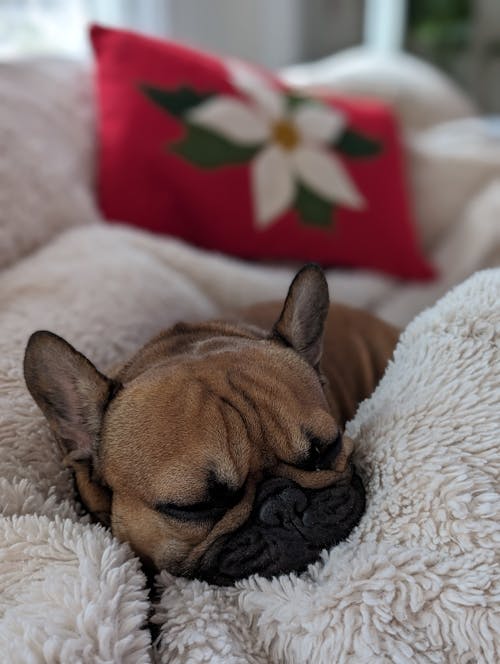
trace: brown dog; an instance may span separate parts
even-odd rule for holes
[[[112,379],[105,376],[63,339],[47,331],[33,333],[26,349],[24,368],[27,387],[46,417],[74,473],[83,503],[121,539],[128,541],[144,561],[177,574],[200,577],[221,585],[256,572],[267,576],[304,568],[322,549],[346,538],[364,511],[364,490],[351,464],[352,441],[341,434],[344,423],[353,416],[359,402],[371,394],[382,375],[398,338],[397,330],[366,313],[337,304],[329,308],[328,286],[320,268],[310,264],[297,273],[283,306],[272,304],[256,306],[245,312],[245,323],[222,321],[175,325],[144,346]]]

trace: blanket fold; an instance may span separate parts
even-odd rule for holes
[[[152,619],[161,633],[153,647],[146,623],[150,609],[145,578],[127,545],[116,542],[105,528],[90,524],[75,502],[72,483],[41,414],[31,400],[22,380],[22,358],[27,336],[37,328],[47,328],[64,336],[104,369],[125,358],[158,331],[180,319],[198,320],[217,315],[222,308],[233,304],[235,288],[239,288],[241,304],[281,294],[288,281],[287,269],[248,278],[249,267],[214,257],[190,266],[197,252],[175,253],[170,244],[124,229],[96,227],[66,233],[50,245],[0,275],[0,501],[0,660],[7,662],[149,662],[152,657],[161,662],[297,663],[366,662],[495,663],[500,661],[500,532],[498,528],[500,397],[500,270],[481,271],[416,318],[402,335],[395,356],[375,394],[361,406],[347,430],[356,442],[356,460],[367,490],[367,511],[349,539],[331,550],[299,577],[291,575],[271,580],[251,577],[232,588],[218,588],[162,574],[157,579],[161,591]]]

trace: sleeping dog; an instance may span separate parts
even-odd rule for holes
[[[383,374],[398,337],[398,330],[364,312],[340,305],[330,305],[327,282],[319,266],[307,265],[294,278],[284,303],[256,305],[235,319],[174,325],[144,346],[111,377],[101,374],[90,361],[57,335],[40,330],[29,339],[24,362],[25,379],[30,393],[43,412],[74,474],[81,499],[97,520],[110,525],[116,537],[128,541],[147,566],[226,585],[255,572],[267,576],[304,569],[324,549],[346,538],[362,516],[365,502],[363,486],[351,462],[353,443],[343,432],[344,423],[354,416],[358,403],[370,395]]]

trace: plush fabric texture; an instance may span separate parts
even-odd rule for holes
[[[311,95],[286,87],[272,76],[234,59],[225,60],[182,46],[123,31],[94,27],[91,34],[97,61],[97,84],[99,104],[99,200],[105,218],[130,222],[144,228],[181,237],[196,245],[245,258],[315,260],[326,266],[338,265],[369,268],[405,278],[430,278],[434,272],[420,252],[406,190],[406,179],[397,126],[391,110],[379,102],[327,95]]]
[[[24,664],[28,662],[149,663],[150,635],[146,623],[149,609],[144,575],[127,545],[119,545],[103,527],[88,525],[75,502],[71,477],[62,465],[59,452],[22,382],[22,358],[28,336],[36,329],[51,329],[68,338],[104,368],[131,353],[162,327],[171,325],[177,318],[210,317],[216,312],[205,296],[186,279],[154,257],[154,252],[135,247],[127,235],[122,239],[118,231],[95,226],[74,234],[68,233],[42,251],[0,274],[0,507],[0,661]]]
[[[94,108],[92,99],[91,78],[88,68],[81,64],[63,60],[46,58],[0,63],[0,268],[4,267],[48,240],[63,228],[90,223],[98,217],[94,201],[93,182],[95,147],[92,139],[94,131]]]
[[[29,334],[37,328],[53,329],[91,357],[102,370],[127,357],[157,331],[179,319],[195,320],[217,315],[222,307],[283,295],[292,270],[260,269],[199,252],[172,240],[163,240],[119,227],[96,226],[69,231],[44,249],[0,274],[0,452],[0,651],[3,661],[120,662],[214,662],[244,663],[364,662],[496,663],[500,657],[500,534],[498,529],[500,394],[500,269],[478,273],[420,316],[404,332],[391,365],[373,397],[362,404],[348,430],[356,443],[356,459],[368,491],[368,509],[352,536],[298,578],[292,575],[269,581],[254,577],[226,590],[161,574],[158,581],[161,596],[150,619],[159,626],[160,637],[153,647],[145,626],[148,613],[146,582],[127,545],[117,543],[101,526],[90,525],[74,501],[73,486],[43,419],[23,384],[21,366],[24,347]],[[336,276],[329,275],[329,283],[335,293]]]

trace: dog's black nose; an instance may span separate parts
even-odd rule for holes
[[[256,512],[261,523],[270,526],[281,526],[289,522],[292,517],[301,515],[307,507],[308,501],[306,496],[299,486],[290,480],[278,478],[262,484],[257,493],[255,502]]]

